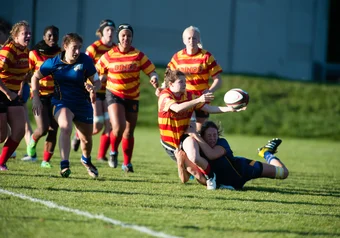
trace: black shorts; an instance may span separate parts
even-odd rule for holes
[[[4,93],[0,91],[0,113],[7,113],[7,111],[8,107],[19,106],[23,106],[22,100],[19,97],[19,96],[14,99],[15,100],[10,101]],[[13,92],[15,92],[14,90]]]
[[[96,100],[104,101],[106,99],[105,94],[106,93],[98,93],[97,91],[96,96]]]
[[[127,112],[136,113],[139,111],[139,101],[135,100],[125,99],[117,96],[112,93],[111,91],[107,90],[106,91],[106,99],[108,106],[112,104],[116,103],[120,104],[124,106]]]
[[[195,114],[196,118],[209,118],[209,113],[201,110],[195,110]]]

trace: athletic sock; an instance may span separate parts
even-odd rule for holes
[[[15,142],[15,141],[10,138],[12,137],[8,137],[8,138],[3,147],[2,152],[0,156],[0,165],[2,165],[6,164],[7,161],[14,151],[15,151],[19,144],[19,142]]]
[[[198,167],[199,169],[207,179],[215,177],[214,176],[214,174],[212,170],[211,169],[210,164],[208,164],[206,168],[205,170],[204,168],[204,170],[199,167]]]
[[[118,150],[119,145],[122,139],[122,137],[115,136],[111,131],[110,135],[110,139],[111,149],[112,152],[117,152]]]
[[[81,160],[86,164],[91,163],[91,156],[87,158],[83,155],[82,154]]]
[[[43,156],[43,161],[48,162],[49,162],[52,156],[53,156],[53,152],[44,151]]]
[[[103,133],[100,138],[100,142],[99,146],[97,159],[98,158],[104,158],[108,149],[108,148],[110,144],[110,137],[107,135]]]
[[[132,156],[134,145],[134,137],[127,139],[126,138],[122,138],[122,146],[124,165],[127,165],[131,163]]]
[[[264,158],[269,165],[271,161],[273,159],[277,159],[277,157],[275,155],[268,151],[267,150],[264,154]]]

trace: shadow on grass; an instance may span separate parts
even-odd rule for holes
[[[340,233],[322,232],[310,232],[300,231],[284,230],[280,229],[276,230],[268,230],[270,229],[262,230],[258,229],[254,230],[238,228],[223,228],[220,226],[210,226],[203,228],[203,229],[197,226],[189,225],[191,226],[187,226],[183,225],[185,226],[175,226],[176,228],[189,230],[194,231],[207,230],[205,229],[221,232],[225,232],[225,234],[232,233],[251,233],[264,234],[268,234],[273,233],[273,235],[278,234],[287,236],[287,235],[308,236],[319,236],[336,237],[340,235]],[[243,235],[246,236],[246,234]]]
[[[333,191],[321,190],[309,189],[311,190],[305,189],[293,189],[285,187],[286,188],[280,189],[257,186],[255,187],[244,187],[244,189],[240,191],[256,191],[263,192],[278,193],[283,194],[300,195],[317,196],[321,196],[334,197],[339,198],[340,196],[340,191]]]

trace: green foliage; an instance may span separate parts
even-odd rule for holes
[[[205,187],[192,180],[185,184],[181,184],[177,175],[176,164],[169,158],[159,142],[159,131],[155,128],[146,128],[138,127],[135,134],[135,147],[133,161],[135,174],[124,174],[119,167],[115,169],[109,168],[107,164],[93,161],[99,171],[99,179],[91,179],[80,162],[80,152],[71,152],[70,160],[72,173],[69,178],[61,178],[59,174],[59,164],[60,160],[58,146],[51,162],[53,169],[39,168],[42,156],[43,140],[39,142],[37,151],[39,159],[37,163],[23,162],[19,159],[25,152],[25,145],[23,141],[17,151],[18,157],[8,162],[9,171],[0,171],[0,189],[55,203],[60,206],[87,212],[94,215],[100,215],[132,225],[137,225],[170,235],[180,237],[243,237],[336,237],[340,236],[340,184],[338,156],[340,152],[339,143],[325,140],[285,139],[280,147],[278,155],[291,172],[287,180],[259,179],[248,182],[243,191],[233,191],[225,190],[207,191]],[[153,237],[140,231],[66,211],[50,208],[43,204],[5,194],[0,191],[0,237],[13,238],[19,237],[34,238],[47,237],[51,238],[68,237]],[[256,149],[266,143],[271,137],[253,137],[241,135],[232,135],[227,137],[235,154],[264,161],[256,155]],[[94,149],[92,154],[94,159],[99,143],[99,134],[94,137]],[[121,164],[123,154],[119,154],[119,161]]]
[[[219,115],[211,115],[211,119],[221,121],[224,127],[226,132],[236,134],[278,136],[282,136],[306,138],[325,138],[335,140],[340,140],[340,86],[313,83],[309,82],[293,81],[271,78],[265,78],[248,76],[228,75],[223,75],[223,86],[215,94],[215,101],[211,104],[219,106],[224,105],[223,100],[224,93],[232,88],[241,88],[248,92],[250,96],[250,101],[246,111],[238,113],[230,113]],[[154,95],[154,90],[148,82],[148,78],[143,75],[142,77],[140,110],[138,124],[142,126],[157,127],[157,99]],[[164,70],[159,68],[158,72],[162,80],[163,78]]]

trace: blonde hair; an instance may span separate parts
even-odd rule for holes
[[[23,27],[29,28],[30,26],[28,22],[24,20],[18,22],[13,25],[8,38],[4,44],[5,45],[13,41],[15,37],[19,34],[20,28]]]
[[[187,27],[183,32],[182,37],[183,41],[184,40],[185,34],[189,31],[193,31],[197,33],[198,37],[198,41],[197,45],[201,50],[203,47],[203,43],[201,37],[201,33],[198,27],[192,26]]]

